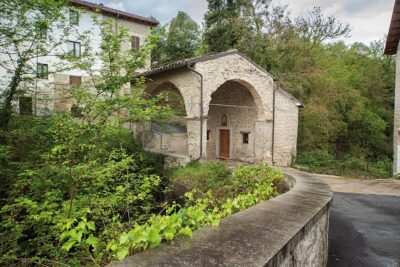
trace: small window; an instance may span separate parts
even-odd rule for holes
[[[242,143],[244,144],[248,144],[249,142],[249,134],[251,133],[247,132],[241,132],[242,136]]]
[[[221,120],[221,126],[227,126],[227,117],[224,113],[224,115],[222,115]]]
[[[79,15],[78,11],[70,9],[69,12],[69,21],[71,25],[79,25]]]
[[[48,79],[48,64],[46,64],[38,63],[37,66],[37,78],[44,79]]]
[[[131,36],[131,47],[133,51],[138,51],[140,48],[140,38],[137,36]]]
[[[211,130],[207,130],[207,141],[210,140],[210,136]]]
[[[46,40],[48,35],[48,29],[47,25],[41,25],[40,27],[39,25],[38,31],[39,39]]]
[[[81,84],[81,80],[82,82],[81,76],[72,76],[71,74],[70,79],[70,85],[79,84]]]
[[[32,97],[20,97],[19,100],[19,107],[20,115],[31,115],[33,114],[32,101]]]
[[[69,55],[73,56],[74,57],[79,58],[81,55],[81,46],[79,42],[69,41],[68,44],[69,45],[68,52],[69,50]]]

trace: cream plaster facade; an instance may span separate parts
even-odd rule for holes
[[[237,51],[233,50],[209,56],[185,60],[169,64],[153,69],[142,74],[147,77],[146,89],[150,92],[165,85],[173,85],[181,94],[184,100],[186,109],[187,135],[181,142],[187,142],[187,156],[192,160],[199,159],[220,158],[220,129],[229,129],[229,159],[250,162],[263,162],[287,167],[291,162],[296,152],[298,121],[298,110],[303,104],[278,87],[271,75],[246,57]],[[221,118],[224,114],[227,118],[227,125],[221,124]],[[248,143],[244,142],[243,134],[248,134]],[[155,146],[151,146],[151,150],[157,150]],[[171,151],[175,150],[171,147],[166,149]],[[201,88],[203,97],[201,100]]]
[[[68,36],[63,38],[59,37],[62,42],[55,50],[52,54],[60,54],[68,50],[68,41],[79,42],[79,35],[85,34],[90,40],[89,46],[94,54],[100,51],[101,37],[100,27],[93,19],[95,16],[97,20],[114,20],[116,32],[120,27],[124,27],[129,30],[129,35],[139,37],[140,45],[144,44],[153,27],[159,23],[156,20],[145,18],[132,14],[108,8],[102,5],[80,0],[70,0],[71,4],[79,9],[79,23],[75,26],[75,30]],[[21,83],[21,87],[24,92],[24,96],[32,98],[32,109],[34,115],[46,115],[51,111],[58,108],[62,111],[69,111],[73,103],[67,103],[63,97],[63,90],[70,86],[70,76],[77,76],[82,77],[82,82],[88,79],[89,74],[79,69],[69,69],[58,72],[54,70],[60,68],[60,64],[67,64],[56,57],[52,56],[44,56],[32,59],[29,63],[35,71],[37,63],[46,64],[49,72],[47,79],[36,78],[36,73],[32,74],[32,81]],[[0,67],[0,96],[4,93],[1,88],[6,88],[10,82],[12,73],[10,73],[4,68]],[[93,66],[94,75],[98,75],[101,65],[100,59]],[[47,34],[57,36],[63,34],[57,29],[49,29]],[[129,41],[122,43],[122,50],[132,49],[131,44]],[[20,113],[18,98],[13,103],[14,112]],[[0,55],[0,61],[5,61],[8,65],[13,63],[7,59],[7,55]],[[124,88],[125,92],[129,92],[129,84]],[[82,42],[81,51],[83,52],[86,48]],[[69,14],[69,9],[65,7],[65,13]],[[150,57],[147,61],[147,66],[150,66]],[[0,98],[0,105],[2,99]]]

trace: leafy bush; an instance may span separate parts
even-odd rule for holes
[[[30,156],[36,152],[27,151],[16,155],[11,152],[19,149],[15,140],[19,140],[21,135],[25,138],[36,138],[36,135],[27,135],[18,127],[25,128],[21,125],[16,126],[13,135],[15,139],[7,141],[8,146],[1,146],[1,160],[8,162],[22,158],[26,161],[20,161],[20,167],[12,165],[12,182],[8,183],[8,195],[3,200],[4,204],[0,210],[0,246],[1,254],[0,261],[9,265],[45,264],[49,260],[76,266],[93,263],[100,264],[112,255],[105,248],[107,241],[123,230],[123,224],[135,222],[140,223],[147,221],[153,213],[159,209],[157,201],[164,190],[161,184],[161,177],[157,174],[163,171],[163,158],[140,150],[134,143],[132,135],[110,124],[104,124],[100,127],[75,123],[73,118],[67,114],[61,114],[45,121],[47,126],[43,131],[48,138],[32,139],[30,146],[42,152],[35,159]],[[24,263],[19,259],[24,257]],[[39,146],[42,141],[43,147]],[[132,151],[129,155],[128,150]]]
[[[186,193],[182,204],[165,202],[164,193],[167,183],[164,174],[164,157],[143,151],[135,142],[131,133],[116,126],[111,122],[98,125],[77,123],[70,114],[59,114],[48,118],[33,118],[29,123],[23,118],[14,118],[7,134],[3,133],[0,154],[1,171],[7,178],[2,180],[7,191],[2,197],[2,206],[0,210],[0,261],[6,265],[60,265],[65,264],[73,266],[92,265],[103,265],[114,259],[120,259],[129,254],[159,245],[163,240],[170,240],[180,235],[190,235],[195,230],[205,225],[218,225],[220,218],[258,203],[277,194],[274,182],[280,174],[267,166],[241,167],[231,175],[229,169],[221,163],[209,162],[204,164],[194,163],[173,172],[177,180],[191,180],[195,187]],[[231,193],[217,195],[221,188]]]
[[[203,197],[196,198],[197,189],[185,193],[185,205],[180,205],[175,203],[166,207],[164,214],[153,215],[144,225],[137,224],[133,225],[129,231],[124,232],[116,239],[109,243],[109,248],[115,252],[116,259],[123,259],[128,255],[142,250],[148,248],[156,247],[164,240],[171,240],[176,236],[183,235],[192,236],[193,231],[203,226],[208,225],[218,226],[221,218],[225,217],[259,203],[275,196],[278,194],[274,184],[282,180],[283,174],[279,171],[273,168],[263,165],[238,167],[234,172],[234,186],[243,189],[239,182],[245,182],[244,191],[233,198],[226,198],[221,202],[215,200],[211,190],[204,194]],[[202,169],[200,164],[190,165],[193,174],[193,169]],[[202,166],[217,166],[222,169],[218,164],[207,163]]]
[[[177,185],[185,185],[186,191],[189,191],[195,188],[203,192],[216,188],[221,187],[230,183],[230,172],[228,168],[223,163],[210,161],[202,164],[197,162],[191,162],[188,166],[180,168],[174,170],[170,176],[171,178],[171,183]]]
[[[362,156],[346,156],[342,158],[337,158],[325,150],[316,150],[312,151],[307,151],[299,153],[295,163],[301,166],[307,168],[311,171],[358,178],[357,177],[385,178],[391,176],[392,167],[391,159],[388,157],[381,157],[372,161],[373,160],[368,160]]]
[[[296,159],[296,163],[302,165],[304,165],[311,169],[312,171],[317,170],[327,170],[333,166],[334,166],[335,162],[335,160],[334,156],[330,154],[327,150],[321,149],[309,151],[300,152],[298,155]]]

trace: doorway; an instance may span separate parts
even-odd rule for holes
[[[222,158],[230,158],[230,130],[228,129],[219,129],[219,157]]]

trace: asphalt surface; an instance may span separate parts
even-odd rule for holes
[[[331,211],[329,235],[329,267],[400,267],[400,196],[378,195],[347,193],[343,193],[335,192]]]

